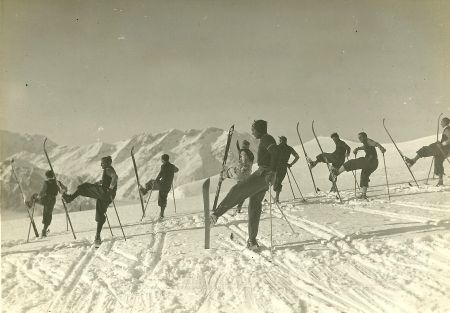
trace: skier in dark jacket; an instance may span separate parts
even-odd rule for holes
[[[405,160],[410,168],[416,163],[418,159],[433,156],[434,158],[434,172],[438,177],[438,181],[437,186],[443,186],[444,165],[443,167],[444,160],[450,155],[450,120],[447,116],[441,119],[441,126],[443,129],[442,136],[440,142],[436,142],[424,147],[420,148],[417,152],[416,156],[412,159],[405,157]]]
[[[218,218],[245,199],[250,198],[248,210],[248,229],[249,237],[247,243],[247,247],[253,250],[258,249],[259,245],[256,239],[258,232],[260,218],[262,210],[262,201],[269,186],[273,184],[277,167],[278,153],[278,148],[276,142],[272,136],[267,133],[267,122],[263,120],[256,120],[252,126],[252,133],[255,138],[260,140],[257,155],[257,161],[259,168],[246,179],[232,187],[229,192],[215,210],[211,211],[210,219],[212,224],[216,223]],[[225,179],[227,176],[225,169],[221,174],[221,179]]]
[[[97,223],[97,229],[94,243],[97,245],[101,244],[101,231],[106,219],[106,213],[109,206],[112,202],[116,195],[118,179],[118,177],[112,165],[112,160],[110,156],[101,158],[101,166],[103,170],[102,179],[95,184],[89,183],[84,183],[78,186],[76,190],[73,194],[63,193],[62,198],[68,203],[72,202],[76,197],[81,196],[92,198],[96,199],[96,212],[95,219]]]
[[[147,182],[145,188],[141,186],[140,189],[144,196],[149,190],[159,190],[158,201],[158,206],[160,206],[160,219],[164,219],[164,212],[167,205],[167,198],[170,191],[171,190],[174,177],[174,174],[178,172],[179,170],[174,164],[170,163],[168,154],[163,154],[161,158],[162,163],[160,171],[156,179]]]
[[[47,236],[48,227],[51,223],[53,210],[56,202],[56,197],[59,191],[55,177],[53,171],[49,170],[45,172],[46,178],[40,192],[33,194],[30,200],[26,201],[26,205],[31,208],[35,202],[43,206],[43,220],[42,218],[43,227],[41,235],[42,238]]]
[[[279,202],[279,196],[282,189],[282,183],[287,173],[287,168],[291,168],[299,159],[299,156],[295,150],[291,146],[287,145],[287,139],[284,135],[279,137],[278,154],[278,164],[276,172],[276,177],[273,189],[276,193],[275,202]],[[289,161],[292,154],[294,157],[294,159],[290,164]]]
[[[324,163],[328,162],[334,168],[338,169],[344,164],[345,160],[350,154],[351,149],[345,142],[340,139],[338,133],[332,133],[331,137],[335,144],[335,151],[331,153],[322,153],[317,156],[315,161],[308,158],[307,162],[312,170],[318,163]],[[336,191],[334,182],[330,191]],[[328,180],[332,181],[332,176],[330,175]]]
[[[368,188],[368,184],[370,180],[370,175],[377,169],[378,165],[378,158],[377,153],[375,148],[378,147],[383,154],[387,151],[383,146],[371,139],[366,136],[368,135],[364,132],[362,132],[357,135],[359,140],[363,145],[363,146],[355,148],[354,151],[355,157],[359,150],[364,150],[366,154],[362,157],[350,160],[346,162],[338,169],[332,167],[332,178],[334,182],[335,182],[338,175],[347,170],[347,172],[356,170],[361,169],[360,181],[361,193],[360,198],[367,198],[366,194]]]

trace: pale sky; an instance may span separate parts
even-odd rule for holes
[[[143,132],[157,133],[171,128],[186,129],[213,126],[227,129],[234,122],[238,131],[248,131],[252,120],[261,118],[269,120],[269,131],[275,135],[287,135],[291,142],[299,144],[294,130],[296,122],[301,121],[304,140],[311,139],[310,122],[315,119],[321,136],[336,131],[346,138],[356,139],[356,133],[364,129],[373,138],[382,142],[388,141],[381,124],[382,117],[386,117],[394,135],[400,140],[407,140],[432,134],[436,128],[436,119],[440,112],[450,117],[450,1],[441,0],[413,1],[317,1],[246,1],[152,0],[132,1],[1,0],[0,128],[23,133],[42,134],[61,144],[75,145],[93,142],[99,139],[108,142],[115,142]]]

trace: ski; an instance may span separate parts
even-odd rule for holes
[[[14,159],[12,159],[11,162],[12,171],[13,175],[14,176],[19,188],[24,204],[26,200],[25,195],[22,188],[14,167]],[[25,205],[27,210],[28,216],[30,220],[31,225],[33,228],[36,238],[39,238],[39,233],[35,224],[35,222],[33,216],[30,211],[30,209],[29,207]]]
[[[205,249],[209,249],[210,247],[210,209],[209,198],[210,182],[210,178],[209,178],[203,183],[202,190],[203,193],[204,211],[205,235]]]
[[[145,212],[144,203],[141,191],[140,190],[140,184],[137,167],[134,154],[134,145],[131,149],[131,154],[134,170],[136,179],[137,187],[139,195],[141,205],[142,213],[142,219],[145,215]]]
[[[383,118],[383,126],[390,139],[394,145],[396,149],[401,157],[404,163],[411,175],[417,187],[419,187],[419,185],[415,177],[410,168],[406,162],[405,157],[401,151],[398,147],[396,143],[388,130],[385,124],[385,118]]]
[[[312,122],[312,131],[316,141],[320,149],[322,154],[324,153],[324,152],[319,141],[314,128],[314,119]],[[335,188],[340,202],[342,203],[342,199],[336,182],[333,182],[333,184]],[[330,173],[332,175],[331,165],[329,163],[326,157],[324,157],[325,160]]]
[[[222,170],[223,170],[226,164],[229,152],[231,141],[234,130],[234,125],[232,125],[228,133],[226,145],[225,149],[225,153],[223,159],[222,166]],[[223,181],[219,176],[219,180],[214,200],[213,209],[214,210],[217,208],[218,200],[220,192],[221,186]]]
[[[315,193],[317,194],[319,190],[316,186],[314,178],[312,172],[311,168],[308,163],[308,156],[303,143],[302,139],[300,135],[299,128],[299,122],[297,122],[297,128],[296,126],[297,132],[297,134],[301,144],[303,152],[305,156],[305,157],[312,181],[314,188]]]
[[[77,239],[73,228],[65,201],[61,198],[62,203],[65,211],[66,218],[70,226],[73,236],[75,240]],[[46,147],[47,138],[45,137],[43,145],[44,152],[49,166],[51,170],[52,171],[56,181],[57,181],[56,173],[53,169],[50,159],[47,152]],[[58,185],[59,187],[59,184]]]

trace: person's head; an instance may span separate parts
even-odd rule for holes
[[[52,170],[47,170],[45,173],[45,177],[48,179],[53,179],[55,178],[54,173]]]
[[[332,133],[331,136],[330,136],[335,143],[338,141],[339,141],[339,135],[335,132],[336,133]]]
[[[450,119],[447,117],[445,117],[441,119],[441,127],[445,128],[446,127],[450,124]]]
[[[243,140],[242,143],[242,148],[245,149],[249,149],[250,147],[250,142],[246,140]]]
[[[267,122],[264,120],[255,120],[252,125],[251,131],[252,129],[252,134],[256,139],[260,139],[263,135],[267,134]]]
[[[287,144],[287,138],[284,136],[280,136],[279,139],[279,143],[282,144]]]
[[[105,156],[107,157],[102,157],[101,160],[101,166],[103,169],[111,165],[112,164],[112,160],[111,156]]]
[[[368,138],[366,133],[365,132],[361,132],[358,134],[358,138],[361,143],[364,143],[367,139]]]
[[[164,154],[161,156],[161,160],[164,164],[165,163],[169,162],[169,156],[168,154]]]

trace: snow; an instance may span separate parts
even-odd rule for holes
[[[340,204],[332,194],[306,194],[307,203],[296,200],[284,201],[279,205],[295,230],[293,234],[277,206],[273,205],[273,240],[275,248],[272,259],[270,251],[270,229],[269,208],[266,203],[261,219],[259,238],[264,247],[259,255],[244,248],[247,235],[247,214],[225,214],[212,229],[210,250],[203,249],[203,223],[202,200],[199,196],[177,199],[177,214],[169,197],[165,221],[157,221],[156,195],[152,196],[147,216],[141,223],[141,206],[135,202],[117,202],[118,210],[127,238],[124,242],[112,206],[108,211],[114,238],[106,227],[103,231],[104,242],[98,250],[90,246],[95,232],[94,211],[71,212],[71,216],[77,235],[76,241],[65,228],[64,214],[55,214],[49,237],[26,242],[28,222],[25,218],[2,221],[2,301],[4,312],[409,312],[450,312],[450,274],[450,187],[409,187],[406,183],[392,186],[392,201],[388,202],[383,186],[373,188],[371,202],[352,200],[353,190],[341,190],[345,204]]]

